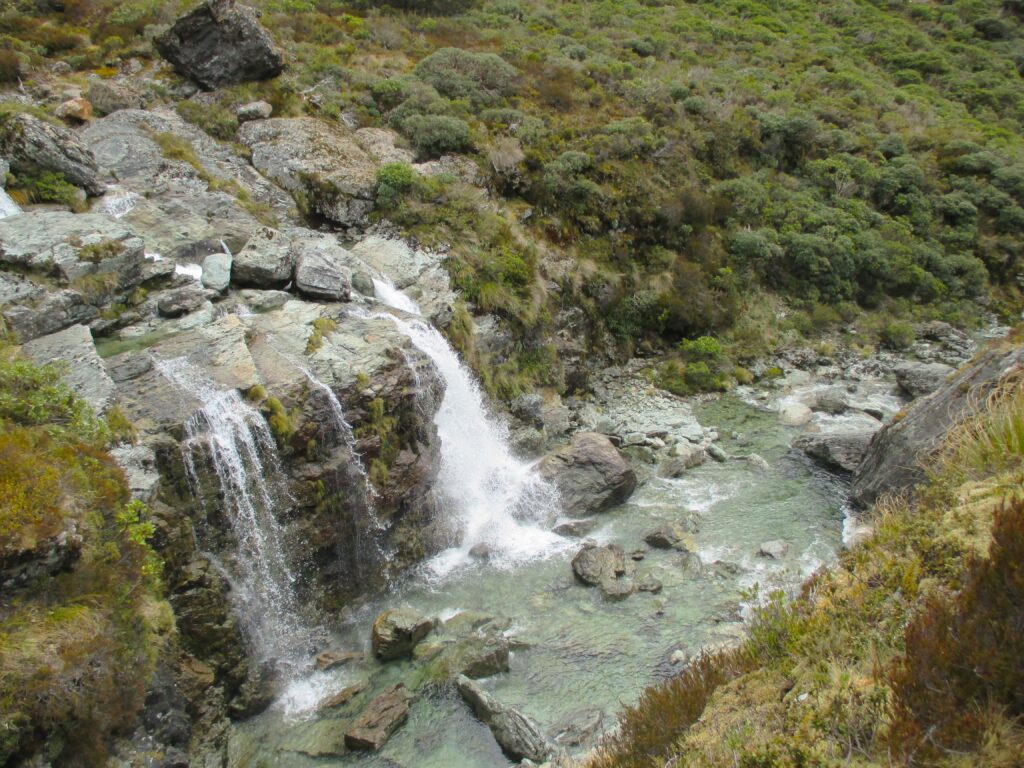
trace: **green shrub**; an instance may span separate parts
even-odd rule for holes
[[[227,141],[234,139],[239,123],[233,111],[217,104],[202,104],[191,101],[185,100],[179,102],[176,107],[178,114],[186,121],[198,127],[214,138]]]
[[[461,119],[442,115],[415,115],[406,120],[403,125],[402,130],[420,154],[426,158],[438,157],[449,152],[461,152],[470,149],[472,144],[469,125]]]
[[[696,339],[685,339],[679,342],[678,347],[685,359],[695,362],[699,361],[708,362],[715,361],[721,356],[723,351],[721,343],[715,338],[710,336],[703,336]]]
[[[503,98],[514,93],[518,71],[499,56],[488,53],[475,53],[457,48],[443,48],[422,59],[416,66],[414,72],[424,82],[432,86],[441,94],[451,99],[462,99],[467,101],[476,109],[494,106]]]
[[[397,162],[395,163],[386,163],[379,168],[376,175],[376,201],[378,206],[385,209],[393,207],[401,195],[408,191],[414,184],[417,179],[412,167],[405,163]]]
[[[880,337],[881,342],[888,348],[899,351],[907,349],[915,342],[916,335],[912,326],[905,322],[894,322],[887,325],[882,331]]]

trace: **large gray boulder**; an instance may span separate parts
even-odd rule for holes
[[[593,432],[577,434],[569,444],[551,453],[540,462],[539,469],[541,475],[553,483],[560,495],[563,509],[566,514],[573,517],[585,517],[596,512],[604,511],[627,500],[635,488],[637,480],[635,473],[606,436]]]
[[[849,433],[821,433],[800,435],[793,443],[792,447],[801,451],[814,460],[830,470],[849,473],[855,472],[863,459],[875,431],[861,431]]]
[[[434,624],[432,620],[408,608],[403,608],[382,612],[374,622],[372,632],[372,647],[375,656],[382,660],[392,660],[410,656],[415,646],[433,630]]]
[[[135,88],[130,85],[98,78],[90,82],[88,93],[88,98],[96,114],[103,116],[120,110],[131,109],[139,109],[144,105],[145,99]]]
[[[99,310],[87,302],[80,292],[70,290],[62,290],[53,292],[44,292],[28,302],[3,308],[2,316],[10,330],[13,331],[18,341],[22,343],[53,333],[77,324],[89,323],[99,317]]]
[[[295,274],[295,286],[301,295],[311,299],[329,301],[348,301],[351,293],[351,270],[342,263],[347,252],[329,238],[300,242],[297,248],[298,253]]]
[[[239,130],[239,140],[252,150],[252,165],[293,195],[304,215],[322,218],[345,227],[362,226],[373,206],[376,182],[376,163],[360,146],[348,129],[337,123],[310,117],[297,118],[276,118],[247,122]]]
[[[905,393],[914,398],[930,394],[938,389],[941,385],[955,370],[952,366],[941,363],[905,363],[894,369],[898,385]]]
[[[23,350],[29,357],[42,364],[56,362],[64,367],[63,381],[98,413],[104,412],[114,399],[116,388],[95,348],[91,333],[85,325],[74,325],[62,331],[36,339],[24,345]]]
[[[556,749],[546,738],[536,723],[516,710],[503,704],[490,695],[477,683],[465,676],[460,676],[456,682],[458,690],[477,718],[487,725],[505,754],[514,760],[528,759],[538,763],[544,763],[555,754]]]
[[[270,78],[280,74],[284,68],[284,54],[260,23],[254,11],[231,0],[207,0],[190,13],[178,19],[172,27],[153,41],[160,54],[172,64],[179,73],[194,80],[208,90],[227,84]]]
[[[0,118],[0,154],[9,160],[11,169],[16,173],[25,172],[49,171],[62,174],[65,180],[83,189],[91,196],[102,195],[106,188],[99,178],[99,169],[93,153],[82,143],[74,132],[62,126],[52,124],[28,114],[17,113]]]
[[[219,292],[223,292],[229,287],[231,275],[233,259],[230,254],[221,252],[208,255],[202,262],[201,282],[204,287]]]
[[[883,495],[908,491],[926,477],[920,462],[935,453],[949,429],[963,421],[986,396],[1010,375],[1019,374],[1024,360],[1024,347],[999,342],[988,347],[932,394],[911,404],[900,418],[896,418],[876,434],[870,443],[864,460],[856,471],[851,491],[851,499],[860,506],[867,506]]]
[[[234,256],[232,267],[232,281],[237,285],[258,288],[282,288],[291,281],[297,256],[295,247],[289,237],[270,227],[261,227],[250,239],[243,249]]]

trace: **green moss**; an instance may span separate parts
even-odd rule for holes
[[[307,355],[313,354],[323,346],[325,337],[337,329],[337,322],[331,318],[320,317],[312,322],[313,329],[307,342],[305,351]]]
[[[92,263],[97,264],[107,259],[121,255],[124,251],[124,244],[119,240],[106,239],[99,242],[82,246],[78,250],[77,255],[80,260]]]

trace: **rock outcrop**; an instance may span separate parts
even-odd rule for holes
[[[329,237],[316,240],[306,241],[299,244],[295,273],[295,288],[304,296],[311,299],[327,301],[348,301],[351,293],[351,272],[343,263],[346,252]]]
[[[239,140],[251,149],[253,166],[293,195],[304,215],[323,218],[342,227],[362,226],[373,205],[377,164],[362,148],[351,133],[340,124],[310,117],[298,118],[276,118],[246,122],[239,130]]]
[[[24,352],[39,363],[45,364],[55,362],[66,367],[62,377],[65,383],[91,406],[98,413],[103,413],[111,403],[115,395],[115,386],[96,351],[90,330],[82,325],[74,325],[60,332],[38,338],[22,347]]]
[[[636,474],[607,437],[597,433],[580,433],[575,436],[570,443],[545,457],[539,465],[541,475],[551,481],[559,492],[564,512],[571,517],[584,517],[610,508],[625,501],[632,494],[637,482]]]
[[[90,195],[101,195],[105,190],[105,185],[99,180],[99,170],[95,156],[79,139],[75,133],[59,125],[55,125],[25,113],[16,113],[0,119],[0,154],[9,160],[11,169],[16,173],[22,172],[33,173],[43,170],[62,174],[65,180],[83,189]]]
[[[851,491],[851,499],[860,506],[867,506],[885,494],[905,492],[924,479],[924,471],[920,462],[933,454],[950,428],[964,420],[983,399],[1008,376],[1019,373],[1024,363],[1024,347],[997,343],[984,350],[932,394],[913,403],[873,437],[863,461],[857,470]]]
[[[935,363],[906,363],[896,367],[895,372],[897,382],[902,390],[910,396],[915,398],[930,394],[938,389],[942,384],[955,370],[952,366],[937,362]]]
[[[172,64],[179,73],[194,80],[207,90],[227,84],[270,78],[280,74],[284,68],[284,55],[259,22],[255,12],[230,0],[208,0],[181,18],[166,32],[156,38],[154,42],[159,53]]]

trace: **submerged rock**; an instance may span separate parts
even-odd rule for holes
[[[558,490],[565,513],[573,517],[585,517],[596,512],[603,511],[623,502],[632,494],[637,482],[636,474],[607,437],[597,433],[580,433],[567,445],[551,453],[540,462],[539,469],[543,477],[551,481]]]
[[[362,654],[356,652],[348,651],[329,650],[319,653],[315,658],[315,662],[318,669],[327,671],[345,665],[362,658]]]
[[[374,698],[345,734],[345,744],[349,749],[367,751],[378,751],[407,719],[410,706],[415,696],[400,683],[386,690]]]
[[[622,548],[616,545],[603,546],[585,545],[572,560],[572,569],[577,579],[587,585],[598,586],[607,580],[613,580],[625,573],[625,556]]]
[[[657,549],[674,549],[687,552],[694,550],[693,539],[684,525],[678,523],[664,526],[646,535],[644,541],[650,546]]]
[[[849,473],[855,472],[863,459],[875,431],[862,431],[849,433],[822,433],[801,435],[793,442],[792,447],[803,452],[811,458],[830,470]]]
[[[812,417],[812,411],[808,406],[802,403],[790,403],[783,407],[780,412],[780,419],[782,423],[791,426],[801,426],[808,423]]]
[[[432,620],[408,608],[385,611],[378,616],[373,625],[372,644],[374,655],[381,660],[392,660],[410,656],[414,647],[430,633],[435,626]]]
[[[320,704],[320,709],[334,709],[346,705],[367,688],[369,684],[365,681],[359,681],[350,685],[346,686],[336,693],[323,700]]]
[[[210,90],[224,84],[271,78],[279,74],[284,70],[284,55],[259,22],[254,11],[231,0],[207,0],[188,14],[178,19],[169,30],[155,39],[154,43],[160,54],[172,64],[179,73],[194,80],[204,88]]]
[[[477,718],[487,725],[505,754],[514,760],[527,759],[542,763],[549,759],[555,752],[555,748],[546,738],[536,723],[516,710],[506,706],[487,693],[480,685],[464,676],[457,678],[457,687],[462,697],[470,707]]]
[[[761,544],[759,548],[758,555],[768,559],[780,560],[785,556],[789,549],[789,543],[782,540],[773,540]]]
[[[817,394],[814,405],[813,410],[820,411],[830,415],[840,415],[844,413],[849,409],[849,405],[846,393],[835,386]]]
[[[895,373],[898,385],[905,393],[914,398],[921,397],[937,390],[942,384],[956,370],[951,366],[941,363],[906,363],[895,368]]]

